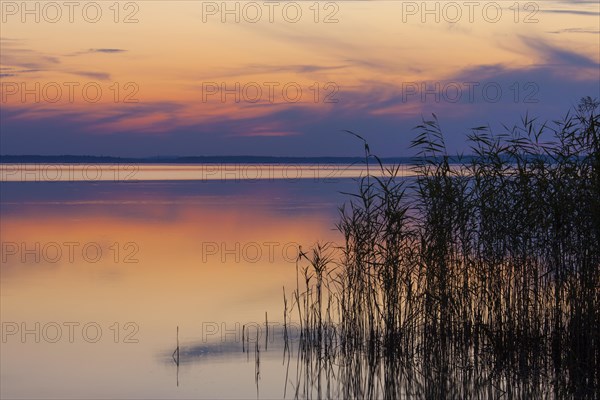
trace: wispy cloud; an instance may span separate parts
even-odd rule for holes
[[[244,65],[239,67],[222,70],[217,74],[210,76],[203,76],[203,82],[209,79],[226,78],[235,77],[239,76],[275,74],[289,72],[297,74],[311,74],[338,70],[346,68],[346,65],[341,65],[329,66],[309,64],[283,65],[249,64],[251,65]]]
[[[521,39],[524,44],[530,49],[534,51],[547,65],[554,65],[571,66],[583,68],[598,68],[599,64],[595,61],[584,55],[579,54],[573,51],[561,48],[539,38],[527,37],[522,36]]]
[[[95,48],[91,48],[89,49],[75,52],[66,55],[70,57],[83,55],[88,54],[117,54],[126,52],[128,51],[124,49],[114,48],[101,48],[93,49]]]
[[[548,31],[548,33],[556,34],[567,33],[574,33],[595,34],[600,34],[600,30],[591,28],[569,28],[565,29],[562,29],[554,31]]]
[[[89,49],[88,53],[120,53],[125,52],[128,50],[113,48],[100,48],[98,49]]]
[[[101,80],[109,80],[110,78],[110,74],[102,72],[86,71],[73,71],[72,74],[81,76],[94,79]]]
[[[2,71],[1,77],[16,77],[26,73],[45,72],[51,71],[56,72],[61,72],[98,80],[109,80],[111,76],[108,72],[81,70],[69,67],[68,64],[64,64],[60,57],[24,47],[26,42],[22,39],[18,39],[2,37],[2,54],[0,71]],[[111,54],[125,52],[128,50],[113,48],[100,48],[96,49],[89,49],[78,54],[89,53]],[[75,53],[66,56],[72,56],[79,53]]]
[[[559,14],[577,15],[592,16],[599,16],[600,14],[599,12],[595,11],[578,10],[574,10],[562,9],[564,10],[556,9],[551,10],[547,9],[540,9],[539,11],[540,13]]]
[[[46,70],[53,69],[60,63],[60,59],[57,57],[49,55],[36,51],[28,49],[16,47],[5,43],[2,54],[2,58],[1,61],[3,66],[17,67],[32,70]],[[9,42],[13,44],[18,42]]]

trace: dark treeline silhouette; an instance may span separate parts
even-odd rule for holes
[[[599,102],[587,97],[562,120],[544,125],[525,116],[520,124],[496,135],[488,128],[475,128],[469,138],[473,157],[451,164],[437,118],[423,122],[412,145],[418,152],[417,179],[397,179],[398,167],[381,164],[365,144],[366,161],[371,170],[384,170],[384,176],[369,173],[358,181],[358,190],[342,208],[338,227],[346,242],[342,249],[320,244],[309,252],[301,252],[298,261],[298,282],[290,300],[285,298],[285,320],[299,319],[303,329],[298,349],[298,374],[292,382],[296,397],[355,398],[595,398],[600,391],[600,125]]]
[[[267,164],[338,164],[345,165],[362,163],[363,159],[359,157],[300,157],[266,156],[168,156],[146,157],[124,157],[81,155],[0,155],[0,164],[24,163],[71,164],[152,164],[209,164],[228,163]],[[381,160],[385,163],[412,163],[414,159],[406,157],[390,157]]]

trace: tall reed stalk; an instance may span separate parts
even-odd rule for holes
[[[599,102],[587,97],[562,120],[547,125],[525,116],[520,124],[495,135],[488,127],[475,128],[468,137],[472,155],[464,157],[449,156],[437,117],[423,122],[412,145],[416,150],[416,180],[399,179],[399,166],[385,166],[365,148],[365,161],[381,171],[376,175],[369,173],[359,181],[358,190],[340,210],[339,230],[345,239],[338,258],[333,257],[328,245],[316,247],[309,256],[303,252],[299,259],[305,287],[297,286],[286,322],[295,306],[302,322],[302,355],[307,371],[340,365],[340,379],[345,379],[344,394],[349,396],[398,398],[399,394],[416,391],[430,398],[446,397],[453,379],[473,382],[473,371],[485,371],[503,392],[530,396],[549,387],[554,397],[593,398],[600,390],[600,128]],[[427,380],[399,382],[411,375],[431,378]]]

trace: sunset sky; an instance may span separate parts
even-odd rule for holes
[[[468,128],[488,124],[500,132],[502,123],[513,124],[526,112],[543,120],[560,118],[584,96],[600,97],[600,4],[595,0],[519,2],[430,2],[426,11],[422,2],[390,1],[281,2],[121,1],[80,2],[71,10],[62,3],[1,1],[0,63],[1,93],[1,154],[82,154],[122,156],[211,155],[342,156],[361,154],[360,144],[340,131],[349,129],[365,135],[373,151],[382,156],[403,156],[412,154],[408,146],[422,117],[436,113],[442,122],[451,152],[469,152],[465,139]]]

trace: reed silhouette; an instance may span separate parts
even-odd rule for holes
[[[472,154],[466,158],[449,156],[437,116],[423,121],[412,144],[416,152],[416,179],[399,179],[399,166],[384,165],[370,151],[365,139],[354,133],[365,144],[365,161],[371,170],[358,181],[358,189],[340,210],[339,230],[344,236],[344,245],[337,250],[332,244],[320,244],[309,252],[300,251],[297,263],[298,281],[289,305],[284,291],[284,322],[297,318],[302,327],[298,350],[298,371],[294,385],[296,397],[353,398],[499,398],[595,398],[600,391],[600,134],[599,102],[588,97],[559,121],[543,123],[525,116],[519,124],[495,135],[488,127],[475,128],[468,137]]]

